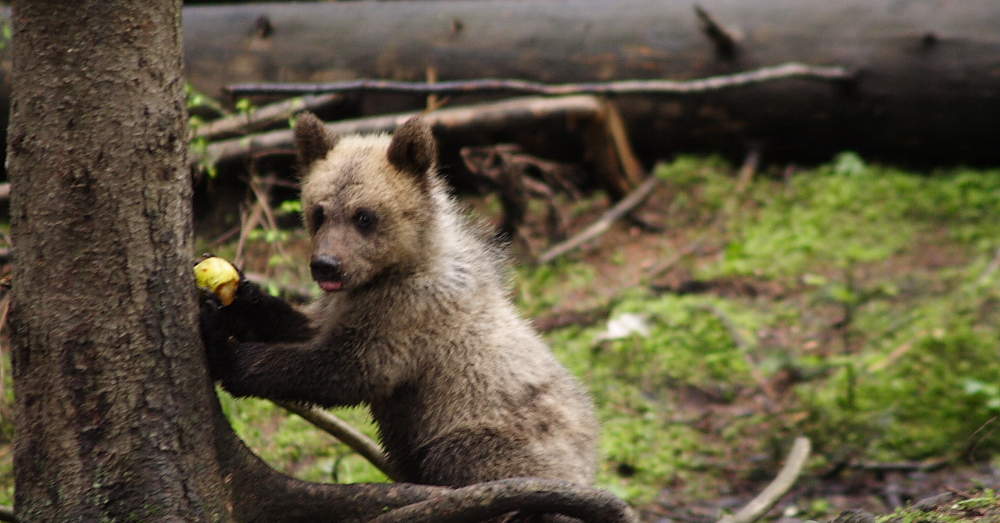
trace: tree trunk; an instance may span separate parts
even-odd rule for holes
[[[15,395],[15,510],[22,521],[103,521],[107,520],[248,521],[314,520],[320,514],[345,520],[368,518],[385,508],[422,500],[439,488],[394,485],[352,486],[309,485],[278,474],[259,461],[237,439],[222,416],[205,364],[197,329],[192,270],[191,192],[188,167],[179,30],[179,0],[137,3],[123,0],[91,0],[77,4],[24,0],[14,4],[14,92],[9,156],[12,185],[12,228],[15,251],[11,317]]]
[[[243,445],[223,417],[206,366],[198,331],[192,261],[191,187],[186,158],[187,133],[181,72],[179,1],[86,0],[82,2],[19,0],[13,5],[14,83],[9,148],[12,230],[15,249],[11,316],[15,402],[15,512],[21,521],[367,521],[387,511],[419,502],[418,510],[464,522],[482,514],[497,515],[520,506],[538,507],[539,492],[550,497],[541,507],[558,512],[591,514],[599,521],[635,521],[627,506],[610,494],[551,481],[492,483],[452,492],[445,488],[403,484],[325,485],[302,482],[273,471]]]
[[[398,485],[346,486],[311,485],[280,475],[267,467],[241,444],[224,420],[206,369],[197,327],[191,260],[191,191],[187,164],[179,24],[180,1],[139,2],[91,0],[76,5],[54,1],[18,1],[14,7],[14,92],[9,156],[12,185],[12,233],[16,245],[11,320],[15,392],[15,509],[22,521],[102,521],[106,520],[247,521],[315,520],[320,514],[345,520],[365,519],[386,508],[421,500],[442,489]]]
[[[1000,161],[1000,148],[995,146],[1000,108],[1000,74],[1000,41],[996,37],[1000,6],[995,0],[846,0],[834,2],[708,0],[702,4],[715,25],[705,30],[690,2],[574,0],[529,2],[515,0],[442,2],[422,0],[407,2],[344,2],[197,7],[184,10],[189,80],[198,88],[215,96],[228,83],[263,81],[330,81],[370,78],[423,81],[431,68],[438,81],[488,77],[520,78],[548,82],[578,82],[633,78],[689,79],[737,72],[787,62],[843,66],[861,73],[852,88],[800,80],[780,81],[703,95],[680,96],[625,96],[618,99],[638,152],[647,161],[682,151],[728,152],[742,157],[749,143],[761,143],[767,159],[824,160],[845,148],[892,160],[956,163]],[[424,97],[409,95],[366,95],[359,114],[399,112],[423,107]],[[452,97],[451,106],[482,98]]]
[[[15,442],[16,510],[23,521],[198,519],[226,513],[223,480],[213,453],[212,434],[204,429],[212,391],[199,348],[191,279],[191,194],[185,158],[187,130],[184,117],[179,24],[180,0],[144,2],[97,0],[70,3],[53,0],[14,2],[14,89],[9,147],[12,188],[11,219],[15,251],[12,325],[17,437]]]

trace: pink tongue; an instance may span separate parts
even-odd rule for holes
[[[318,283],[321,288],[322,289],[327,292],[330,292],[338,290],[342,287],[343,283],[339,281],[323,281]]]

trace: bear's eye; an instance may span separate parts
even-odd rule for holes
[[[324,212],[322,207],[316,205],[310,212],[310,219],[312,232],[315,233],[319,229],[322,224],[324,220]]]
[[[368,209],[362,208],[356,211],[352,219],[356,227],[362,232],[370,232],[376,224],[377,218],[374,212]]]

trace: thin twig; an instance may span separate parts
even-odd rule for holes
[[[645,277],[647,281],[655,279],[664,274],[672,268],[683,259],[701,249],[705,242],[705,238],[701,237],[689,243],[682,248],[674,251],[671,257],[649,268]]]
[[[608,230],[613,223],[642,203],[659,184],[659,178],[651,176],[637,188],[611,208],[604,212],[600,218],[579,233],[568,239],[553,246],[544,252],[539,258],[539,263],[547,263],[575,249],[581,245],[599,236]]]
[[[323,95],[308,95],[262,106],[248,113],[230,115],[201,125],[196,128],[194,134],[196,138],[204,138],[208,140],[216,140],[221,138],[235,136],[259,131],[265,128],[281,124],[297,113],[306,110],[315,112],[343,100],[343,96],[338,94],[325,94]]]
[[[989,433],[980,437],[980,433],[989,428],[997,421],[998,416],[993,416],[973,432],[970,436],[961,456],[967,459],[971,457],[978,445]]]
[[[914,345],[914,341],[908,341],[898,346],[883,359],[877,360],[868,366],[867,370],[872,373],[879,372],[889,367],[910,351]]]
[[[242,225],[235,252],[233,262],[235,266],[242,266],[243,257],[243,253],[246,241],[251,231],[256,228],[260,221],[263,212],[259,203],[254,205],[252,210],[249,215],[244,211],[241,219]]]
[[[389,461],[378,444],[362,433],[336,416],[326,411],[290,402],[275,401],[275,403],[283,408],[300,416],[322,430],[328,433],[342,442],[366,459],[393,481],[401,482],[405,479],[395,469]]]
[[[794,484],[798,478],[804,465],[810,454],[811,443],[808,438],[800,436],[795,439],[793,446],[786,459],[785,464],[774,480],[759,494],[744,507],[734,514],[720,519],[718,523],[748,523],[756,521],[765,515]]]
[[[759,167],[761,154],[759,146],[752,146],[749,151],[739,171],[737,181],[736,187],[734,192],[737,197],[742,196],[745,191],[749,188]]]
[[[711,304],[707,304],[700,307],[714,315],[723,325],[729,334],[735,344],[743,354],[749,368],[751,375],[765,394],[768,400],[772,403],[776,402],[778,396],[771,384],[762,373],[753,357],[753,353],[757,345],[757,340],[749,340],[743,334],[729,315],[719,308]]]
[[[276,219],[271,208],[269,197],[266,190],[261,185],[262,181],[259,176],[254,176],[250,181],[249,186],[261,208],[266,221],[267,228],[276,229],[278,228]]]
[[[547,95],[592,94],[618,95],[623,94],[681,94],[702,93],[782,79],[798,78],[828,81],[844,81],[853,79],[856,75],[842,66],[815,66],[793,62],[739,73],[689,80],[629,80],[605,82],[549,84],[517,79],[483,79],[434,82],[410,82],[370,79],[325,83],[253,83],[229,85],[225,89],[233,95],[241,96],[260,95],[293,95],[322,93],[375,91],[426,95],[431,94],[493,93],[500,92]]]
[[[214,239],[207,243],[210,246],[217,246],[223,244],[227,242],[234,236],[240,232],[242,228],[240,225],[236,225]]]
[[[993,273],[1000,269],[1000,248],[998,248],[993,258],[986,268],[977,280],[977,284],[982,285],[991,277]]]
[[[675,252],[673,256],[651,267],[647,272],[646,280],[652,280],[662,275],[683,259],[700,249],[706,244],[709,234],[714,230],[723,228],[728,217],[734,213],[739,207],[741,199],[752,183],[760,162],[760,148],[752,145],[740,169],[734,190],[724,206],[722,212],[718,213],[708,225],[707,230],[683,248]]]

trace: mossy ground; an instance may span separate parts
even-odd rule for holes
[[[995,488],[1000,481],[1000,268],[1000,171],[957,169],[922,174],[868,164],[847,152],[818,169],[767,169],[742,186],[735,169],[719,159],[683,157],[655,169],[664,182],[638,216],[665,229],[658,233],[622,223],[587,247],[549,265],[516,264],[514,298],[525,314],[542,324],[555,315],[579,315],[580,321],[545,334],[560,359],[592,389],[603,425],[601,483],[641,508],[646,519],[710,520],[746,501],[773,477],[794,435],[805,434],[814,442],[814,455],[795,489],[773,513],[821,519],[848,508],[862,508],[904,521],[960,521],[978,514],[997,514],[995,491],[981,490],[975,507],[941,511],[941,519],[914,519],[890,506],[889,486],[903,502],[950,488]],[[349,449],[265,401],[233,400],[222,393],[223,403],[235,428],[261,456],[281,470],[309,480],[351,482],[382,481],[384,477]],[[270,276],[279,286],[308,287],[300,232],[260,233],[249,243],[247,269]],[[0,504],[11,503],[10,422],[0,422]],[[517,259],[525,260],[547,244],[541,216],[531,219],[516,245]],[[585,224],[605,208],[604,198],[598,194],[583,201],[559,203],[575,227]],[[647,330],[611,339],[606,334],[609,320],[640,318]],[[337,411],[372,435],[375,430],[362,409]],[[490,197],[471,200],[476,209],[496,209]],[[876,464],[899,463],[898,472],[878,472]],[[919,463],[946,462],[932,472],[917,470]],[[216,253],[231,257],[231,247],[211,246]],[[9,370],[5,387],[5,409],[10,401]]]

